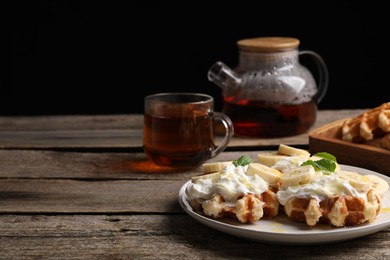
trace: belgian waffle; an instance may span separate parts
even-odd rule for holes
[[[218,194],[214,195],[211,199],[202,201],[197,199],[190,201],[190,205],[194,210],[202,212],[206,215],[215,219],[229,217],[235,218],[244,223],[252,223],[264,217],[270,218],[276,216],[279,211],[279,204],[275,192],[270,189],[258,196],[251,194],[239,197],[234,206],[225,202],[222,196]]]
[[[384,136],[386,133],[390,132],[390,102],[389,102],[361,114],[354,118],[344,121],[342,128],[342,139],[347,141],[359,143],[370,141],[376,138]]]
[[[368,222],[372,222],[379,213],[380,209],[381,201],[380,197],[371,189],[367,194],[367,201],[359,197],[339,195],[327,198],[319,202],[314,198],[309,199],[307,198],[291,198],[284,206],[284,212],[293,220],[301,222],[305,222],[309,226],[314,226],[318,223],[330,224],[330,225],[338,227],[347,226],[356,226]]]

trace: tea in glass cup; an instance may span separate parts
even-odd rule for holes
[[[214,100],[212,96],[199,93],[160,93],[147,96],[145,99],[143,148],[145,153],[149,159],[159,166],[165,166],[177,169],[193,169],[198,167],[210,158],[214,157],[220,153],[226,148],[234,133],[232,121],[224,114],[214,111]],[[215,132],[214,130],[216,121],[221,121],[226,131],[221,144],[217,146],[215,140]]]

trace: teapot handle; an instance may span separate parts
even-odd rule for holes
[[[324,61],[320,55],[312,51],[306,50],[305,51],[301,51],[300,50],[299,55],[303,55],[308,54],[306,55],[311,55],[315,62],[317,66],[319,73],[318,93],[317,94],[317,103],[321,102],[327,91],[328,87],[329,77],[327,67]]]

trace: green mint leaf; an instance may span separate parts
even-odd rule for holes
[[[303,163],[302,165],[310,165],[314,167],[316,171],[317,170],[321,170],[327,172],[334,172],[336,168],[336,164],[335,161],[329,159],[323,158],[325,159],[317,160],[318,161],[309,160]]]
[[[243,166],[247,165],[251,163],[251,158],[249,156],[245,155],[241,155],[239,158],[233,161],[234,166]]]
[[[310,165],[314,167],[316,171],[317,170],[320,170],[317,165],[313,160],[307,160],[307,161],[302,163],[301,166]]]
[[[313,155],[314,156],[315,156],[330,160],[336,162],[337,162],[336,157],[331,154],[330,154],[326,152],[320,152]]]

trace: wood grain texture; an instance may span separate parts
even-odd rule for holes
[[[143,127],[143,115],[114,115],[110,116],[104,115],[101,116],[54,116],[32,117],[0,117],[0,148],[7,148],[32,149],[36,148],[45,149],[60,148],[75,149],[79,148],[86,149],[118,148],[117,149],[135,148],[142,149]],[[301,144],[301,145],[308,144],[308,135],[305,133],[297,136],[280,138],[248,138],[234,137],[227,148],[242,147],[267,146],[273,146],[283,143],[292,145]],[[315,129],[318,127],[336,120],[357,115],[365,110],[360,109],[356,110],[344,110],[335,112],[331,110],[319,111],[315,125],[310,129]]]
[[[181,186],[193,176],[202,174],[202,167],[184,172],[176,172],[155,166],[148,161],[142,151],[143,115],[115,115],[105,116],[0,117],[0,157],[0,259],[230,259],[341,259],[390,259],[390,228],[365,237],[339,243],[306,246],[298,245],[278,245],[244,240],[212,229],[194,220],[181,209],[178,200],[178,193]],[[305,134],[295,137],[267,139],[234,138],[230,146],[231,151],[226,151],[209,161],[224,161],[233,160],[244,154],[250,155],[255,162],[257,154],[282,143],[307,146],[309,137]],[[345,110],[341,111],[321,111],[314,128],[333,121],[359,114],[363,110]]]
[[[159,167],[150,162],[143,153],[96,153],[74,152],[68,152],[32,150],[0,150],[0,178],[66,179],[97,180],[119,180],[123,179],[130,180],[188,180],[192,176],[204,173],[201,166],[196,169],[183,172],[173,172],[171,169]],[[261,151],[239,151],[237,152],[225,152],[209,160],[208,162],[223,161],[228,161],[236,159],[243,154],[250,155],[253,161],[257,160],[256,155]]]
[[[188,216],[183,214],[176,215],[65,215],[33,215],[29,216],[13,215],[0,215],[0,245],[1,259],[45,259],[49,258],[62,259],[196,259],[322,259],[390,259],[390,228],[372,235],[340,243],[307,246],[303,245],[278,245],[246,240],[225,234],[202,225]]]
[[[47,151],[0,150],[0,213],[104,213],[127,212],[175,213],[183,211],[179,208],[177,200],[180,187],[193,176],[203,174],[203,167],[185,172],[169,172],[154,166],[148,162],[143,154],[139,153],[132,154],[120,153],[79,153]],[[210,161],[229,161],[237,158],[244,152],[226,152]],[[257,152],[245,152],[255,160]]]
[[[0,213],[45,213],[49,214],[66,213],[97,213],[101,214],[124,213],[173,213],[182,212],[178,202],[178,196],[179,190],[185,181],[164,180],[136,181],[127,181],[123,180],[107,181],[56,180],[24,179],[0,179]]]
[[[0,131],[46,131],[53,130],[51,131],[62,130],[60,131],[69,130],[89,130],[120,129],[131,129],[138,128],[143,125],[143,115],[139,114],[133,114],[129,115],[74,115],[68,116],[64,115],[44,116],[0,116]]]

